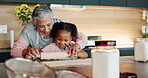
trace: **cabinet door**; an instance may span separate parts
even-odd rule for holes
[[[0,2],[16,2],[29,3],[36,3],[36,0],[0,0]]]
[[[137,7],[144,8],[148,8],[148,0],[127,0],[127,7]]]
[[[105,6],[126,6],[126,0],[100,0],[100,5]]]
[[[70,4],[75,5],[99,5],[99,0],[70,0]]]
[[[41,3],[50,4],[69,4],[69,0],[37,0],[37,3]]]

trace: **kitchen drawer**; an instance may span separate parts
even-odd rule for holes
[[[73,5],[99,5],[99,0],[70,0],[70,4]]]
[[[0,2],[13,2],[26,3],[36,3],[36,0],[0,0]]]
[[[127,0],[127,7],[137,7],[144,8],[148,8],[148,0]]]
[[[37,0],[37,3],[41,3],[50,4],[67,4],[68,5],[69,4],[69,0]]]
[[[126,0],[100,0],[100,5],[103,6],[121,6],[126,7]]]

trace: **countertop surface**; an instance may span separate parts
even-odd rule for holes
[[[5,63],[0,63],[0,78],[8,78],[7,73],[6,75],[6,70],[4,64]]]
[[[134,61],[134,57],[132,56],[123,56],[125,57],[120,57],[120,72],[127,72],[136,73],[138,77],[139,78],[148,78],[148,73],[147,75],[148,71],[148,62],[146,63],[140,62],[136,62]],[[54,67],[55,70],[68,70],[72,71],[77,72],[86,76],[89,78],[91,78],[91,74],[92,76],[91,72],[92,70],[90,65],[86,66],[71,66],[73,67],[64,66]],[[0,77],[3,78],[7,78],[6,71],[5,66],[4,68],[4,63],[0,63]]]

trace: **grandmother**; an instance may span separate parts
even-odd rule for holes
[[[14,43],[13,48],[11,50],[11,56],[13,57],[30,58],[35,58],[40,54],[39,50],[43,48],[47,45],[53,42],[52,38],[49,37],[50,32],[54,23],[59,22],[61,22],[61,20],[54,18],[53,12],[52,11],[48,6],[42,5],[43,6],[39,6],[35,7],[35,8],[32,15],[33,20],[24,27],[20,35],[18,40]],[[81,49],[84,48],[87,43],[87,40],[85,35],[81,33],[78,33],[78,36],[75,42],[77,43],[71,47],[70,50],[72,53],[79,52],[77,51]]]

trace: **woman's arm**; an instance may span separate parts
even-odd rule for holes
[[[83,49],[87,44],[88,43],[87,40],[86,36],[82,33],[78,32],[78,36],[76,40],[76,44],[77,42],[80,46],[80,49]]]
[[[11,56],[14,57],[24,57],[27,53],[28,49],[27,48],[29,45],[26,40],[22,37],[19,37],[18,41],[14,43],[13,48],[11,50]],[[25,52],[22,52],[23,51]]]

